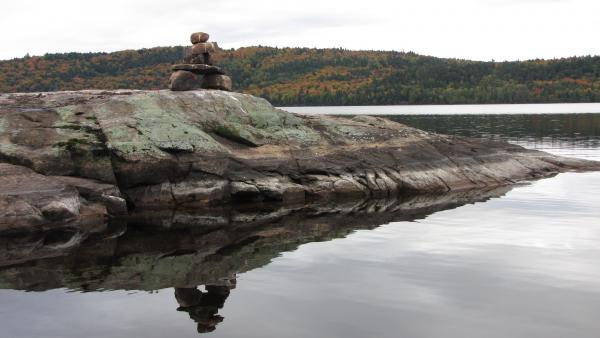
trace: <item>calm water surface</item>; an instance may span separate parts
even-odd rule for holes
[[[600,173],[568,173],[516,187],[440,196],[424,196],[395,201],[380,201],[266,210],[230,210],[208,214],[142,215],[107,236],[91,237],[79,247],[64,251],[29,246],[21,251],[38,258],[23,262],[9,252],[16,247],[2,243],[0,257],[11,263],[0,267],[0,338],[43,337],[195,337],[202,333],[215,337],[597,337],[600,332],[600,207]],[[600,160],[600,114],[568,114],[449,115],[398,115],[386,117],[427,130],[477,137],[498,138],[563,155]]]
[[[600,103],[562,103],[558,104],[511,104],[461,105],[403,105],[381,106],[358,106],[290,107],[282,108],[289,111],[310,114],[353,115],[361,114],[376,115],[446,115],[473,115],[508,114],[542,114],[591,113],[600,113]]]

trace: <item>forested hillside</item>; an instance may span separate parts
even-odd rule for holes
[[[339,49],[249,47],[219,52],[217,62],[233,77],[235,90],[265,97],[277,105],[359,105],[406,104],[510,103],[559,102],[600,102],[600,57],[594,56],[549,60],[536,60],[517,62],[485,62],[439,58],[408,53],[381,51],[351,51]],[[80,53],[50,54],[40,57],[27,57],[0,62],[0,92],[21,92],[90,89],[112,89],[119,88],[152,89],[166,88],[171,64],[179,62],[183,54],[183,47],[159,47],[150,49],[121,51],[112,53]]]

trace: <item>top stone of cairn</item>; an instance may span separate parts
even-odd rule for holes
[[[197,33],[192,33],[190,39],[192,44],[195,44],[207,42],[209,39],[209,35],[208,33],[200,32],[195,32]]]

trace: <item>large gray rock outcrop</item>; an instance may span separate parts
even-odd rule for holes
[[[49,194],[43,203],[23,195],[17,185],[0,185],[0,201],[14,212],[9,215],[0,215],[0,231],[49,226],[58,219],[79,220],[83,206],[98,205],[107,210],[99,212],[107,216],[125,213],[123,198],[127,199],[130,208],[204,206],[230,202],[296,202],[314,199],[356,197],[379,197],[410,193],[441,192],[505,185],[524,180],[550,176],[566,170],[598,170],[600,165],[595,162],[555,156],[509,144],[429,133],[381,118],[362,116],[351,118],[296,115],[272,107],[266,100],[248,95],[214,90],[176,92],[166,91],[87,91],[0,95],[0,162],[12,165],[8,175],[4,170],[0,179],[11,180],[16,169],[36,183],[27,186],[34,195],[36,189],[62,192]],[[17,220],[31,220],[19,225]]]

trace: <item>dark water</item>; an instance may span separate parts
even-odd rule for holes
[[[504,115],[402,115],[383,116],[398,122],[422,129],[440,133],[448,133],[471,137],[479,137],[495,139],[501,139],[530,148],[546,151],[560,155],[600,160],[599,154],[600,144],[600,114],[553,114],[549,115],[531,114],[508,114]]]
[[[212,337],[597,337],[600,331],[600,207],[600,173],[568,173],[512,188],[390,200],[318,204],[256,210],[225,209],[205,211],[153,212],[134,216],[128,224],[118,223],[75,246],[47,244],[40,238],[0,238],[0,337],[197,337],[201,331]],[[428,130],[478,137],[503,138],[526,146],[582,158],[600,159],[600,114],[553,115],[393,116],[395,120]]]

